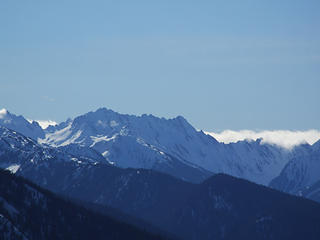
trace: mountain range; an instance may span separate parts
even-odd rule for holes
[[[11,130],[1,127],[1,153],[0,158],[2,163],[6,163],[7,169],[43,187],[69,199],[76,199],[82,202],[95,204],[94,210],[101,212],[99,207],[111,207],[131,216],[141,219],[162,230],[183,239],[233,239],[237,236],[248,239],[317,239],[320,233],[320,205],[309,200],[288,195],[269,188],[223,174],[218,174],[199,184],[187,182],[171,176],[148,169],[119,168],[109,163],[96,161],[91,158],[71,155],[56,148],[41,145],[31,139]]]
[[[224,173],[249,180],[260,184],[267,185],[276,177],[278,177],[285,165],[302,149],[297,148],[290,150],[271,144],[261,143],[261,139],[254,141],[240,141],[236,143],[225,144],[217,141],[212,137],[194,128],[181,116],[171,119],[158,118],[151,115],[136,116],[121,114],[105,108],[101,108],[96,111],[88,113],[66,121],[54,126],[50,126],[46,129],[42,129],[34,122],[30,123],[21,116],[17,117],[6,110],[0,119],[0,125],[16,131],[37,141],[42,144],[46,144],[55,147],[68,146],[72,144],[89,149],[94,150],[102,155],[109,163],[119,167],[125,168],[129,167],[136,168],[152,169],[170,174],[184,180],[198,183],[215,173]]]
[[[79,201],[86,206],[100,212],[109,207],[140,220],[124,221],[141,228],[145,222],[182,239],[233,239],[238,236],[248,239],[318,239],[320,226],[319,204],[305,199],[284,194],[277,190],[319,201],[320,177],[319,171],[320,141],[312,145],[303,144],[291,149],[285,149],[275,145],[262,143],[261,139],[227,144],[222,143],[194,128],[182,117],[171,119],[158,118],[151,115],[134,116],[121,114],[102,108],[44,129],[38,128],[38,124],[4,110],[0,110],[0,167],[27,179],[40,186],[64,197]]]

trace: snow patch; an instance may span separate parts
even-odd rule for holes
[[[42,129],[45,129],[50,126],[54,126],[57,125],[57,122],[50,120],[35,120],[37,123],[38,121],[38,123]]]
[[[6,168],[7,171],[8,169],[11,173],[15,174],[18,170],[20,167],[20,165],[16,164],[14,164]]]
[[[75,142],[80,136],[82,132],[80,129],[79,131],[78,131],[69,139],[61,144],[61,146],[65,146]]]
[[[104,141],[108,142],[109,141],[116,139],[116,138],[118,134],[113,135],[112,137],[102,136],[94,137],[96,136],[90,136],[90,137],[93,142],[90,146],[91,147],[92,147],[99,142]]]
[[[114,127],[119,126],[119,122],[118,124],[117,122],[113,120],[111,121],[110,122],[110,127]]]
[[[107,123],[104,122],[100,120],[99,121],[98,119],[97,124],[100,125],[105,128],[106,127],[108,126]]]
[[[71,124],[68,125],[68,126],[60,130],[53,133],[46,134],[45,139],[38,139],[39,144],[48,143],[56,147],[60,145],[58,144],[63,141],[63,145],[66,145],[70,143],[70,140],[65,141],[71,134],[72,133],[71,128]],[[74,136],[73,137],[74,139]]]
[[[106,151],[101,154],[105,157],[109,154],[109,151]]]

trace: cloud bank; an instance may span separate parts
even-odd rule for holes
[[[204,132],[214,137],[217,141],[226,143],[235,142],[242,140],[255,140],[259,138],[263,138],[262,143],[266,143],[275,144],[289,149],[295,146],[304,143],[314,144],[316,141],[320,139],[320,131],[312,129],[313,130],[299,131],[280,130],[266,131],[261,131],[243,130],[237,131],[229,130],[225,130],[219,133],[211,132]]]

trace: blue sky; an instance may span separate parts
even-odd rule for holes
[[[51,119],[59,122],[103,106],[122,113],[138,114],[147,113],[165,117],[184,116],[196,127],[210,131],[249,129],[255,130],[288,129],[292,130],[319,129],[320,107],[320,2],[316,0],[248,1],[76,1],[13,1],[5,0],[0,2],[0,106],[32,119]]]

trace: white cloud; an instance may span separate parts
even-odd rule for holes
[[[54,102],[56,100],[54,98],[47,96],[42,96],[43,99],[50,102]]]
[[[211,135],[220,142],[228,143],[246,139],[251,140],[255,140],[262,137],[262,143],[269,143],[278,145],[289,149],[293,147],[302,143],[307,143],[312,144],[316,142],[316,141],[320,139],[320,131],[312,129],[313,130],[299,131],[279,130],[267,131],[263,131],[241,130],[237,131],[229,130],[225,130],[219,133],[211,132],[204,132],[207,134]]]

